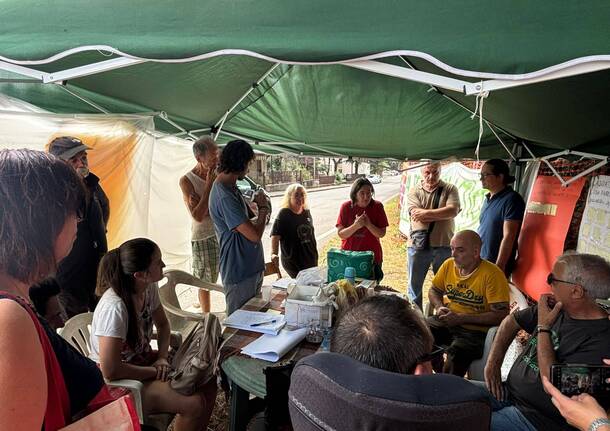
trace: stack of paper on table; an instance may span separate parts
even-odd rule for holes
[[[285,319],[283,315],[279,315],[262,312],[249,311],[243,310],[237,310],[224,320],[223,324],[228,327],[267,334],[277,335],[278,333],[285,324]]]
[[[283,328],[278,335],[273,335],[265,334],[243,348],[241,352],[251,357],[268,361],[273,362],[277,361],[305,338],[308,328],[302,328],[291,331]]]
[[[287,289],[290,284],[296,282],[294,278],[285,277],[277,280],[272,283],[272,287],[282,289]]]

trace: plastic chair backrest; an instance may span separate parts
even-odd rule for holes
[[[60,335],[81,353],[84,356],[88,358],[91,350],[90,345],[90,328],[94,313],[88,312],[75,315],[66,322],[64,327],[60,331]]]

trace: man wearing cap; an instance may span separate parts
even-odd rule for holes
[[[102,256],[107,252],[106,228],[110,214],[108,198],[99,184],[99,178],[88,170],[87,150],[91,150],[79,138],[64,136],[53,139],[49,146],[50,153],[65,161],[75,169],[82,178],[87,192],[87,199],[82,218],[78,223],[76,240],[70,253],[59,265],[56,278],[60,285],[61,291],[59,297],[68,317],[88,311],[93,311],[96,303],[95,290],[97,274],[97,268]]]
[[[517,249],[518,237],[525,212],[525,203],[523,199],[510,185],[516,179],[509,174],[509,165],[502,159],[491,159],[486,162],[481,169],[480,176],[483,188],[489,190],[482,207],[480,215],[480,223],[478,231],[483,243],[481,251],[481,257],[495,264],[502,269],[507,277],[511,274],[514,266]]]

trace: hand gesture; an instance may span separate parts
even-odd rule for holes
[[[356,215],[354,223],[354,225],[361,229],[363,226],[364,228],[367,217],[366,213],[363,213],[359,215]]]
[[[267,197],[262,189],[258,189],[254,194],[253,201],[256,203],[258,207],[264,206],[268,206],[269,201]]]
[[[450,311],[448,312],[438,316],[439,321],[443,322],[449,327],[458,326],[462,324],[462,318],[460,314]]]
[[[414,208],[413,210],[412,208],[410,215],[412,220],[415,221],[419,222],[423,222],[427,212],[427,210],[422,208]]]
[[[499,401],[503,401],[505,397],[505,392],[502,384],[501,373],[501,364],[498,364],[491,361],[488,361],[484,369],[484,375],[486,386],[490,393]]]
[[[151,365],[156,368],[157,372],[156,380],[165,381],[168,379],[169,372],[171,371],[171,367],[166,358],[159,358]]]
[[[207,168],[206,177],[206,181],[211,182],[213,182],[216,178],[216,166],[212,166]]]
[[[576,427],[581,430],[587,430],[592,422],[596,419],[607,417],[606,413],[593,397],[587,394],[581,394],[570,398],[564,395],[556,388],[552,384],[544,375],[542,381],[544,389],[551,397],[552,402],[569,424]]]
[[[544,326],[550,328],[555,321],[562,307],[562,302],[555,302],[555,297],[551,294],[543,294],[540,298],[538,304],[538,325]]]

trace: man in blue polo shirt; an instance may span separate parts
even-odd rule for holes
[[[482,258],[496,264],[508,277],[514,268],[518,237],[525,210],[525,203],[522,197],[508,185],[515,181],[515,177],[510,175],[507,163],[500,159],[491,159],[484,164],[481,170],[480,176],[483,188],[489,190],[481,210],[478,232],[483,242],[481,253]]]

